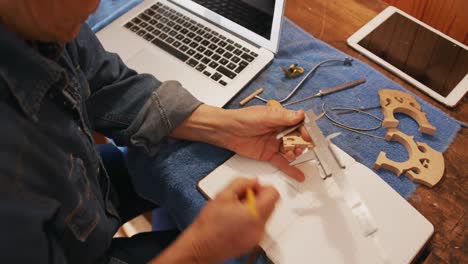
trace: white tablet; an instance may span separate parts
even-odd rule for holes
[[[442,103],[451,107],[456,105],[463,97],[468,90],[468,47],[398,9],[394,7],[388,7],[364,26],[347,39],[348,45],[380,64]]]

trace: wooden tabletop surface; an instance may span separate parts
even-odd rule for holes
[[[434,187],[430,189],[420,185],[408,201],[434,225],[435,231],[432,238],[415,262],[420,263],[468,263],[468,251],[466,247],[466,234],[464,228],[466,224],[465,210],[467,206],[467,198],[468,186],[466,180],[468,173],[468,160],[464,150],[468,143],[468,132],[466,128],[462,128],[444,155],[446,168],[444,178]],[[358,58],[401,85],[437,107],[451,116],[468,124],[468,107],[466,96],[458,106],[451,109],[443,106],[383,68],[347,46],[346,39],[367,22],[389,5],[380,0],[287,0],[285,15],[291,20],[315,37],[354,57]]]

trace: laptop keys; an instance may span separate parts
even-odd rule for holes
[[[195,67],[198,63],[199,62],[194,59],[189,59],[187,62],[187,64],[191,66],[191,67]]]
[[[242,58],[247,61],[250,62],[252,62],[254,59],[255,58],[249,55],[244,53],[244,54],[241,55],[241,59]]]
[[[198,60],[199,60],[204,57],[203,56],[203,55],[199,53],[198,53],[194,55],[194,58]]]
[[[223,54],[225,50],[221,48],[217,48],[219,49],[216,49],[216,52],[220,55],[222,55]]]
[[[211,60],[205,57],[200,61],[205,64],[209,64]]]
[[[238,75],[233,72],[222,66],[219,66],[217,69],[217,71],[231,79],[235,78]]]
[[[154,36],[150,34],[146,34],[143,38],[148,41],[150,41],[154,39]]]
[[[242,66],[238,66],[234,71],[237,73],[239,73],[244,69],[246,68]]]
[[[217,44],[221,47],[224,47],[228,44],[226,42],[222,41],[221,41]]]
[[[142,12],[125,24],[123,26],[156,46],[169,53],[223,86],[227,85],[229,81],[225,78],[233,79],[251,62],[259,55],[230,39],[229,39],[206,26],[158,2]]]
[[[213,61],[209,64],[209,68],[210,67],[214,69],[216,69],[216,68],[219,64],[214,61]]]
[[[142,13],[138,15],[138,17],[145,21],[147,21],[151,20],[151,17],[143,13]]]
[[[215,73],[210,77],[214,80],[217,81],[223,76],[221,74],[216,72],[217,73]]]
[[[189,57],[185,54],[174,48],[161,40],[157,38],[156,38],[150,43],[152,43],[165,51],[169,53],[177,58],[182,61],[186,61]]]
[[[229,44],[226,48],[226,50],[231,51],[235,50],[234,49],[234,46],[230,45]]]
[[[208,47],[210,48],[208,49],[215,50],[217,49],[217,46],[214,44],[210,44]]]
[[[150,9],[146,9],[144,12],[146,14],[150,16],[152,16],[156,13],[154,11]]]
[[[233,63],[229,63],[227,66],[227,68],[231,69],[229,70],[234,70],[236,67],[237,66]]]
[[[202,71],[206,68],[206,66],[202,64],[199,64],[199,65],[195,67],[195,69],[201,72]]]
[[[232,62],[237,63],[241,60],[239,57],[232,57],[231,60]]]
[[[221,58],[218,54],[214,54],[212,57],[213,60],[217,61]]]
[[[229,62],[229,61],[224,58],[222,58],[219,62],[220,64],[225,65]]]
[[[187,52],[188,55],[192,56],[196,53],[193,49],[189,49]]]
[[[227,52],[223,54],[223,57],[227,58],[225,59],[229,59],[234,55],[232,53]]]

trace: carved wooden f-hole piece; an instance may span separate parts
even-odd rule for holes
[[[432,187],[438,183],[443,176],[445,167],[442,153],[435,150],[425,143],[418,142],[414,141],[413,136],[410,136],[396,129],[392,128],[387,133],[385,137],[386,141],[396,141],[404,145],[407,150],[410,158],[404,162],[396,162],[387,158],[385,152],[380,152],[374,165],[375,170],[381,168],[389,170],[399,176],[403,173],[412,180],[430,187]]]
[[[383,126],[387,128],[396,128],[399,122],[394,116],[395,113],[403,113],[411,117],[418,123],[420,132],[431,135],[435,134],[436,130],[436,127],[432,126],[427,119],[426,114],[421,111],[421,106],[416,100],[413,96],[397,90],[383,89],[379,91],[381,109],[384,116]]]
[[[305,141],[302,137],[299,131],[293,131],[287,135],[282,138],[282,144],[280,147],[280,152],[285,153],[288,151],[294,150],[298,147],[303,149],[307,148],[309,149],[313,149],[315,145],[311,142]]]

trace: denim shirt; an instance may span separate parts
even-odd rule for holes
[[[93,141],[93,132],[98,131],[120,144],[144,149],[150,154],[156,153],[159,141],[186,118],[199,106],[200,102],[174,81],[161,83],[150,75],[137,73],[127,67],[116,54],[106,52],[88,26],[83,25],[77,38],[68,44],[29,42],[23,41],[0,25],[0,116],[2,124],[0,130],[0,234],[0,263],[94,263],[111,261],[107,254],[112,238],[121,223],[116,208],[118,202]]]

